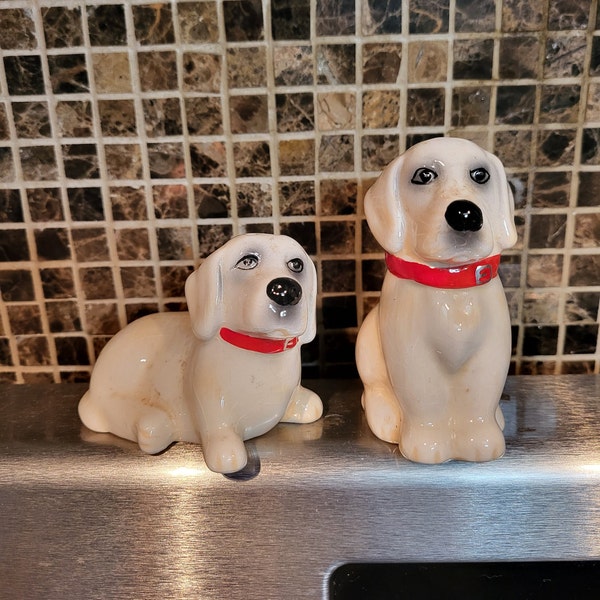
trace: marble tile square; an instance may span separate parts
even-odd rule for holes
[[[540,107],[540,123],[577,123],[579,119],[580,95],[581,89],[579,85],[543,85],[542,89]]]
[[[260,40],[264,39],[264,27],[262,5],[261,0],[230,0],[223,3],[223,10],[225,25],[226,38],[228,42],[239,42]]]
[[[534,35],[514,35],[500,38],[499,53],[499,74],[502,79],[519,79],[538,78],[541,73],[541,66],[539,60],[539,55],[541,42],[538,36]]]
[[[55,337],[54,341],[56,349],[58,364],[66,366],[73,365],[90,365],[90,360],[87,348],[87,342],[85,337],[71,336],[65,337]]]
[[[76,294],[75,290],[74,275],[71,267],[59,267],[55,268],[40,268],[40,276],[44,297],[45,299],[57,300],[70,298],[74,298]],[[50,326],[52,327],[52,321],[50,317],[53,313],[49,310],[48,306],[54,306],[54,303],[48,303],[46,310],[49,315]],[[59,324],[64,323],[64,318],[57,319]]]
[[[24,8],[0,8],[0,31],[3,33],[0,36],[0,48],[9,50],[32,49],[37,48],[37,41],[35,31],[35,25],[33,21],[31,11]]]
[[[544,208],[567,207],[569,204],[569,199],[571,184],[571,173],[567,171],[558,171],[556,172],[540,172],[534,173],[532,196],[532,206],[535,208]]]
[[[199,257],[205,258],[221,246],[232,237],[232,229],[231,225],[200,225],[197,229],[198,240],[199,244]]]
[[[217,10],[217,3],[212,1],[210,2],[179,2],[177,6],[177,11],[181,40],[184,44],[190,44],[206,42],[211,43],[216,43],[219,39],[219,30]]]
[[[48,64],[52,89],[55,94],[85,93],[89,92],[89,86],[87,66],[84,54],[68,54],[66,55],[54,55],[48,56]]]
[[[231,132],[235,134],[254,133],[268,133],[269,128],[268,119],[268,96],[261,94],[258,95],[231,96],[229,100],[230,114],[230,122]]]
[[[51,364],[49,346],[47,338],[42,336],[25,336],[17,339],[17,347],[19,359],[19,363],[23,366],[47,366]]]
[[[529,255],[527,259],[527,286],[531,288],[560,287],[561,283],[564,258],[561,254],[544,254],[542,255]]]
[[[117,221],[144,221],[148,219],[146,202],[145,189],[141,187],[116,187],[114,186],[109,188],[110,199],[113,219]]]
[[[20,195],[19,190],[15,189],[2,189],[0,192],[0,223],[18,223],[24,221],[23,208]]]
[[[322,135],[319,146],[319,170],[322,172],[337,172],[352,171],[354,168],[354,135],[346,134],[341,135]]]
[[[314,256],[317,252],[316,229],[315,222],[305,221],[303,222],[285,222],[281,223],[281,233],[295,239],[304,249],[309,255]]]
[[[227,61],[228,83],[231,88],[244,88],[263,87],[267,85],[267,59],[265,47],[249,46],[251,47],[229,48],[227,51]]]
[[[316,34],[319,36],[330,36],[353,35],[355,32],[355,4],[354,0],[324,0],[317,3],[316,9],[315,20]]]
[[[182,115],[179,97],[171,98],[146,98],[142,101],[145,131],[148,137],[178,136],[182,134]]]
[[[160,279],[163,296],[167,298],[180,297],[184,297],[185,282],[191,273],[192,267],[174,265],[160,266]]]
[[[134,100],[98,100],[98,107],[102,135],[109,137],[124,137],[137,135],[136,114]]]
[[[0,268],[0,296],[4,302],[34,301],[35,297],[31,271],[24,269],[16,269],[4,270]]]
[[[23,176],[26,181],[52,181],[56,179],[58,175],[56,157],[54,147],[50,146],[36,146],[32,147],[23,147],[19,149],[20,160]],[[0,150],[0,164],[3,163]]]
[[[407,110],[406,123],[409,127],[424,126],[440,126],[444,124],[445,112],[445,90],[442,88],[415,88],[407,90]]]
[[[178,142],[162,142],[158,143],[147,143],[150,177],[154,179],[158,178],[173,179],[181,178],[185,176],[184,156],[184,149],[182,144]]]
[[[62,154],[65,176],[70,179],[96,179],[100,177],[97,150],[96,144],[89,144],[83,143],[81,144],[71,144],[62,146]]]
[[[323,84],[336,85],[351,84],[355,83],[356,77],[356,48],[354,44],[325,44],[316,46],[317,84]]]
[[[196,215],[199,218],[227,218],[231,216],[231,199],[229,186],[225,184],[208,184],[204,185],[195,185],[193,186]]]
[[[130,267],[120,267],[120,274],[125,298],[149,298],[156,297],[157,293],[153,266],[132,266]],[[105,333],[101,331],[97,333]]]
[[[319,182],[320,208],[319,214],[324,216],[343,215],[351,215],[356,214],[358,193],[358,185],[356,180],[352,179],[326,179]]]
[[[577,206],[600,206],[600,171],[591,171],[589,172],[581,172],[578,174],[579,182],[578,189]]]
[[[224,142],[216,142],[196,143],[190,143],[189,147],[191,160],[192,174],[195,177],[222,177],[226,176],[226,148]],[[234,154],[235,152],[235,143],[234,145]],[[268,149],[268,144],[265,143]]]
[[[393,128],[398,126],[400,114],[400,90],[374,90],[363,92],[362,101],[362,126],[366,129],[374,129]]]
[[[355,223],[352,221],[331,221],[321,220],[320,227],[321,253],[326,254],[344,254],[342,255],[354,254],[355,250]]]
[[[81,101],[76,100],[72,101],[58,101],[55,106],[59,136],[64,138],[89,137],[94,135],[93,125],[92,106],[90,101],[86,100]]]
[[[586,324],[568,325],[565,328],[565,336],[563,354],[593,354],[597,351],[598,329],[598,324]]]
[[[448,52],[448,42],[444,41],[415,41],[408,44],[408,83],[438,82],[444,82],[447,78]]]
[[[350,295],[342,296],[324,297],[322,303],[323,325],[326,330],[348,328],[357,326],[356,309],[356,298]]]
[[[452,118],[451,122],[454,127],[464,127],[472,125],[487,125],[489,121],[491,97],[491,88],[486,86],[480,87],[466,87],[454,88],[452,94]]]
[[[174,90],[178,89],[176,55],[175,51],[146,51],[142,52],[138,52],[138,60],[140,85],[143,92],[155,91]],[[193,77],[194,69],[193,60],[190,66],[192,73],[187,77]],[[190,89],[187,85],[185,89]]]
[[[548,36],[546,44],[545,58],[543,68],[543,74],[545,78],[571,77],[577,77],[583,73],[584,63],[587,43],[585,35],[574,32],[572,32],[567,36]]]
[[[497,88],[496,111],[496,116],[495,120],[496,124],[515,125],[532,124],[533,122],[536,99],[536,87],[532,85],[501,85]]]
[[[34,236],[37,258],[44,261],[67,260],[71,258],[71,250],[68,230],[64,228],[48,228],[44,229],[34,230]]]
[[[398,79],[401,62],[402,52],[402,44],[398,43],[382,43],[378,44],[371,43],[363,45],[363,50],[362,54],[363,58],[362,69],[363,83],[367,84],[380,83],[396,83]]]
[[[105,227],[95,227],[93,228],[74,228],[70,231],[73,243],[73,251],[75,258],[78,262],[91,262],[106,261],[110,260],[110,254]]]
[[[117,46],[126,44],[126,27],[124,9],[124,5],[115,3],[115,4],[92,6],[87,6],[87,17],[90,41],[92,46]]]
[[[313,175],[315,171],[315,141],[312,139],[295,139],[293,140],[281,140],[279,143],[279,160],[280,172],[282,176],[299,175]]]
[[[522,268],[521,256],[511,255],[507,255],[502,258],[498,272],[502,283],[505,288],[518,288],[520,284]]]
[[[599,306],[600,296],[599,292],[571,292],[567,294],[565,301],[565,318],[568,323],[581,322],[589,322],[593,323],[597,322]]]
[[[64,301],[58,301],[54,300],[45,303],[45,308],[48,318],[49,328],[51,333],[77,332],[82,330],[82,326],[78,303],[72,300]]]
[[[9,94],[16,96],[21,95],[44,94],[44,81],[40,56],[36,55],[25,55],[23,56],[4,56],[3,60],[5,73]]]
[[[50,122],[47,102],[13,102],[12,105],[13,118],[17,135],[20,138],[30,138],[30,139],[51,137],[52,132]]]
[[[119,180],[140,179],[143,174],[143,169],[141,152],[141,148],[139,144],[105,144],[104,149],[107,175],[110,180]]]
[[[159,258],[161,261],[166,260],[180,260],[192,258],[192,230],[188,227],[159,227],[156,231]]]
[[[92,70],[97,93],[128,93],[132,91],[130,65],[129,58],[126,53],[116,52],[118,53],[110,53],[96,54],[92,55]]]
[[[379,292],[381,289],[386,271],[386,267],[383,260],[366,259],[361,261],[362,277],[362,290],[365,291]]]
[[[190,135],[219,135],[223,133],[223,124],[221,98],[213,96],[184,98],[184,106],[186,117],[187,130]],[[233,100],[232,96],[229,103]]]
[[[216,54],[210,54],[199,52],[185,52],[183,55],[183,91],[189,91],[215,93],[219,93],[221,84],[221,57]],[[177,89],[177,84],[174,86],[169,86],[169,89]]]
[[[102,191],[98,186],[91,188],[70,188],[67,190],[69,210],[73,221],[104,221],[104,215],[102,195]]]
[[[0,262],[11,262],[26,261],[30,260],[29,247],[28,249],[26,229],[10,229],[3,232],[0,238]]]
[[[508,32],[525,31],[539,31],[543,29],[545,21],[547,0],[528,0],[526,3],[522,0],[503,0],[502,9],[502,31]]]
[[[245,218],[255,217],[262,218],[271,217],[273,213],[272,204],[272,195],[271,186],[266,183],[238,183],[236,187],[237,205],[237,213],[238,217]]]
[[[455,32],[493,32],[495,29],[496,5],[496,0],[456,0],[455,27]]]
[[[322,278],[322,291],[325,293],[350,293],[355,291],[356,268],[356,264],[354,260],[338,260],[321,260]]]
[[[272,49],[273,57],[275,81],[275,85],[282,86],[292,86],[313,85],[313,55],[311,46],[277,46]]]
[[[411,0],[409,4],[409,34],[443,33],[447,33],[449,29],[449,0]]]
[[[154,210],[154,214],[157,219],[186,219],[190,217],[188,205],[187,188],[184,184],[174,184],[172,185],[153,185],[152,191]]]
[[[525,130],[513,130],[497,132],[494,137],[494,151],[503,163],[505,167],[516,168],[524,168],[530,166],[531,162],[530,151],[532,136],[531,131]]]
[[[115,238],[118,258],[122,261],[128,261],[147,260],[151,259],[151,255],[149,231],[147,228],[127,228],[123,229],[119,229],[115,231]]]
[[[47,48],[56,48],[75,47],[83,45],[83,33],[81,19],[81,9],[76,6],[72,7],[64,6],[51,6],[49,7],[42,7],[41,11],[44,31],[44,35]]]
[[[14,364],[11,353],[10,344],[9,339],[4,337],[0,337],[0,364],[7,366],[13,366]],[[9,382],[13,381],[4,376],[5,374],[0,375],[2,383]]]
[[[574,214],[574,227],[573,248],[600,248],[600,213],[586,213],[584,214]]]
[[[577,137],[575,130],[557,130],[543,131],[538,132],[537,150],[536,157],[536,165],[541,166],[568,166],[573,164]]]
[[[600,254],[595,254],[591,255],[572,255],[570,260],[569,269],[569,285],[574,286],[580,286],[597,285],[600,280]]]
[[[28,304],[25,305],[13,304],[7,306],[6,309],[10,325],[11,333],[16,336],[37,334],[42,333],[41,314],[40,306]]]
[[[402,31],[402,2],[388,2],[366,1],[362,3],[362,36],[370,36],[384,34],[400,34]]]
[[[85,299],[90,300],[115,298],[115,290],[112,269],[111,267],[99,267],[86,267],[78,269],[78,275]]]
[[[150,45],[171,44],[175,41],[172,9],[170,4],[159,2],[149,5],[132,6],[133,20],[136,40],[142,45]]]
[[[85,309],[86,333],[93,335],[100,335],[111,336],[117,333],[120,329],[120,325],[117,306],[116,303],[85,303]]]
[[[565,240],[565,233],[567,222],[567,216],[564,214],[535,214],[531,216],[529,248],[563,248]]]
[[[538,325],[534,326],[528,326],[524,327],[523,350],[522,350],[524,356],[548,355],[555,355],[557,351],[558,339],[558,325],[553,325],[543,326]]]
[[[315,185],[313,181],[292,181],[288,182],[279,182],[278,188],[279,206],[280,212],[282,216],[310,216],[315,215]]]
[[[310,39],[310,0],[271,0],[271,25],[272,35],[274,40],[306,40]]]
[[[356,97],[354,93],[348,92],[332,92],[317,94],[317,126],[320,131],[329,131],[355,128],[356,104]]]
[[[586,30],[589,24],[591,5],[592,7],[592,0],[550,0],[548,10],[548,28],[550,31],[557,30]]]
[[[15,177],[13,158],[11,149],[9,148],[0,147],[0,182],[10,182],[14,181]],[[28,165],[27,162],[32,153],[27,151],[20,151],[21,158],[25,158],[26,164],[22,166],[24,178],[32,178],[27,176],[32,174],[30,167],[34,167],[36,165]]]
[[[493,39],[471,39],[467,40],[459,39],[454,42],[453,73],[453,78],[461,80],[469,79],[484,80],[488,80],[492,78],[492,74],[494,43]]]
[[[362,169],[365,171],[380,171],[395,158],[400,155],[400,149],[399,136],[395,134],[387,135],[364,135],[361,141],[362,163]]]
[[[581,160],[582,164],[591,165],[600,165],[600,128],[592,128],[588,127],[583,129],[581,147]]]
[[[306,131],[312,131],[314,128],[315,117],[314,99],[312,93],[292,93],[288,94],[276,94],[277,128],[279,133]]]

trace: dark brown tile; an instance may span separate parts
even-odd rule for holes
[[[577,77],[583,73],[583,67],[587,42],[584,35],[572,34],[568,36],[552,36],[547,39],[546,44],[544,67],[544,78],[565,77]]]
[[[351,84],[355,83],[356,77],[356,47],[352,44],[328,44],[326,45],[318,45],[316,51],[317,73],[317,84]]]
[[[57,102],[55,107],[59,131],[59,135],[64,138],[79,137],[90,137],[94,135],[91,101],[61,101]]]
[[[409,33],[414,34],[437,33],[446,33],[449,29],[449,0],[439,0],[432,2],[429,0],[412,0],[409,5],[409,16],[410,20],[409,27]]]
[[[156,178],[177,179],[185,176],[184,156],[183,155],[184,150],[182,144],[178,142],[164,142],[160,143],[148,143],[148,157],[151,177]]]
[[[100,227],[77,229],[75,228],[71,230],[71,235],[73,242],[73,248],[75,259],[79,262],[87,262],[106,261],[110,260],[109,248],[105,229]]]
[[[455,127],[465,127],[471,125],[487,125],[489,120],[491,92],[491,88],[487,87],[462,87],[453,89],[452,102],[452,125]]]
[[[581,286],[596,285],[600,279],[600,255],[575,255],[571,256],[569,268],[569,285],[574,286]]]
[[[271,21],[272,35],[274,40],[306,40],[310,39],[310,0],[272,0],[271,5]]]
[[[356,214],[357,199],[358,193],[356,181],[343,179],[337,180],[328,180],[321,180],[319,185],[320,197],[320,214],[324,216],[343,215],[347,215]]]
[[[354,168],[354,135],[345,134],[343,135],[322,135],[319,147],[319,170],[322,172],[335,172],[352,171]]]
[[[150,5],[132,6],[134,27],[136,40],[142,45],[150,45],[171,44],[175,42],[174,30],[171,6],[166,3],[157,3]]]
[[[56,180],[58,173],[54,147],[50,146],[33,146],[31,147],[23,147],[19,149],[22,172],[25,180],[34,181],[52,181]],[[0,163],[2,162],[1,157],[1,148],[0,151]],[[2,178],[2,174],[0,174],[0,179]]]
[[[232,96],[229,101],[230,111],[230,122],[231,132],[235,134],[242,133],[268,133],[268,99],[266,95],[249,95],[247,96]]]
[[[125,45],[126,41],[126,28],[124,10],[124,6],[121,4],[113,4],[87,7],[87,17],[91,46],[102,46]]]
[[[99,178],[99,167],[96,144],[82,144],[62,145],[62,151],[65,176],[70,179],[95,179]]]
[[[112,336],[118,332],[120,328],[117,306],[115,303],[86,303],[85,308],[86,333],[90,335],[101,335]]]
[[[322,276],[322,292],[327,293],[335,292],[340,293],[346,292],[349,293],[355,291],[356,268],[356,264],[354,260],[321,260]]]
[[[47,314],[50,332],[55,333],[65,333],[82,331],[82,325],[77,302],[73,301],[57,301],[45,302],[45,309]]]
[[[556,131],[539,131],[538,136],[536,163],[539,166],[558,166],[562,165],[567,166],[573,164],[574,158],[576,139],[576,132],[573,130],[562,130]]]
[[[351,35],[355,33],[355,4],[353,0],[338,0],[336,1],[327,0],[317,3],[316,16],[316,32],[318,36],[330,36]]]
[[[266,49],[262,47],[243,47],[239,48],[229,48],[227,51],[227,60],[228,80],[230,88],[249,88],[266,86],[267,80],[267,64]]]
[[[51,364],[49,346],[47,338],[42,336],[22,336],[17,341],[17,346],[20,364],[27,367],[32,366],[47,366]]]
[[[381,170],[395,158],[399,156],[400,152],[399,137],[393,133],[389,135],[365,135],[362,139],[362,168],[366,171],[377,171]]]
[[[150,247],[149,232],[147,228],[136,228],[134,229],[119,229],[115,231],[116,244],[118,257],[120,261],[137,260],[147,260],[151,259],[151,252]]]
[[[393,128],[398,126],[400,114],[400,90],[374,90],[363,92],[362,101],[362,124],[363,128],[372,129]]]
[[[40,269],[40,276],[45,299],[62,299],[75,297],[75,287],[72,269],[68,267],[60,267],[58,268],[44,268]],[[48,308],[45,309],[48,313]]]
[[[313,222],[303,221],[305,222],[285,222],[281,224],[281,233],[295,239],[304,249],[309,255],[314,256],[317,250],[315,223]]]
[[[577,123],[579,119],[579,113],[580,93],[581,89],[579,85],[543,85],[542,89],[540,109],[540,123]]]
[[[280,212],[284,216],[302,216],[300,215],[310,216],[315,214],[315,189],[314,182],[310,181],[294,181],[290,182],[280,182],[278,187]]]
[[[573,248],[596,248],[600,247],[600,213],[578,214],[574,215],[574,231]]]
[[[231,225],[214,225],[204,226],[200,225],[197,229],[198,240],[199,244],[199,257],[204,258],[219,248],[232,237],[232,229]]]
[[[161,219],[181,219],[189,218],[189,214],[187,192],[187,186],[180,184],[175,184],[171,185],[156,185],[152,187],[154,210],[155,217]]]
[[[209,54],[198,52],[187,52],[183,54],[183,90],[188,91],[215,93],[219,93],[221,84],[221,57],[215,54]],[[169,87],[169,89],[177,89],[177,85]]]
[[[558,254],[545,254],[543,255],[529,255],[527,259],[527,286],[543,288],[546,287],[559,287],[561,284],[564,259],[562,255]]]
[[[142,91],[147,92],[151,91],[174,90],[178,89],[177,74],[176,55],[174,51],[149,51],[138,53],[139,77]]]
[[[313,54],[311,46],[284,46],[273,48],[273,56],[275,80],[275,84],[279,86],[288,86],[313,85]]]
[[[156,230],[156,235],[158,244],[159,260],[180,260],[192,258],[191,243],[191,229],[187,227],[161,227]]]
[[[589,24],[590,12],[592,4],[592,0],[550,0],[548,14],[548,30],[586,30]]]
[[[28,55],[24,56],[5,56],[3,60],[8,90],[11,95],[17,95],[44,94],[44,80],[41,65],[41,60],[39,56],[35,55]]]
[[[144,124],[147,137],[177,136],[182,134],[182,118],[179,98],[153,98],[142,100],[143,106]]]
[[[564,207],[568,206],[571,182],[571,172],[539,172],[534,174],[532,200],[532,206],[543,208]]]
[[[217,177],[226,175],[226,150],[225,145],[221,142],[216,142],[212,143],[194,143],[190,144],[190,149],[192,172],[193,176],[198,177]]]
[[[355,250],[355,223],[352,221],[321,221],[320,224],[321,253],[326,254],[354,254]]]
[[[536,96],[536,87],[532,85],[517,85],[513,86],[501,85],[497,89],[496,112],[496,124],[516,125],[531,124],[533,123]]]
[[[153,266],[133,266],[131,267],[121,267],[120,270],[121,279],[125,298],[148,298],[156,297],[157,293]],[[101,331],[98,333],[105,333]]]
[[[374,83],[393,83],[397,82],[401,62],[402,50],[402,44],[388,43],[383,43],[379,44],[365,44],[363,47],[363,83],[369,84]]]
[[[83,34],[81,22],[81,10],[79,7],[58,6],[54,7],[42,7],[42,14],[44,33],[47,48],[55,48],[74,47],[83,45]]]
[[[115,298],[115,290],[112,269],[109,267],[87,267],[78,269],[80,283],[83,293],[85,299],[90,300],[108,299]]]
[[[548,0],[529,0],[527,3],[522,0],[503,0],[502,9],[502,30],[506,32],[521,31],[539,31],[544,28],[545,9]]]
[[[145,191],[143,188],[122,187],[110,187],[110,200],[112,207],[112,214],[114,220],[121,221],[145,221],[148,217],[147,213]]]
[[[21,8],[0,8],[0,31],[2,31],[0,38],[0,48],[9,50],[32,49],[37,48],[37,42],[35,30],[35,25],[32,18],[32,11]]]
[[[180,2],[177,6],[177,10],[182,43],[191,44],[201,42],[217,43],[219,39],[219,32],[217,10],[217,2]]]
[[[541,67],[539,59],[541,43],[537,35],[515,35],[501,38],[499,49],[499,74],[502,79],[519,79],[538,78],[541,72]]]
[[[4,189],[0,191],[0,223],[18,223],[24,221],[23,210],[19,190],[15,189]]]
[[[228,186],[224,184],[209,184],[205,185],[194,185],[194,195],[196,211],[196,216],[200,218],[226,218],[231,216],[231,206],[230,191]]]
[[[103,136],[113,136],[117,137],[130,136],[135,136],[137,132],[135,107],[133,100],[98,100],[98,107],[102,132]]]
[[[85,93],[89,92],[89,85],[85,55],[81,54],[68,54],[66,55],[54,55],[48,56],[48,63],[52,88],[54,94]]]
[[[445,112],[445,90],[442,88],[414,88],[407,91],[407,113],[406,122],[409,127],[422,126],[438,126],[443,125]]]
[[[51,136],[51,129],[47,102],[14,102],[12,105],[13,116],[17,137],[34,139],[37,138],[46,138]]]
[[[0,297],[6,302],[33,301],[35,297],[31,272],[24,269],[18,269],[4,270],[0,269]]]
[[[258,183],[239,183],[237,186],[237,212],[238,216],[244,218],[255,217],[259,218],[272,216],[272,195],[270,185]]]
[[[62,228],[48,228],[34,231],[34,235],[38,259],[45,261],[60,260],[66,260],[71,258],[70,242],[67,229]]]
[[[495,0],[456,0],[455,31],[460,32],[493,32],[495,28],[496,4]]]
[[[223,133],[221,100],[217,97],[196,97],[192,98],[184,98],[188,134],[195,135],[218,135]],[[229,102],[233,101],[233,96]]]
[[[30,304],[22,305],[13,304],[6,307],[11,333],[16,336],[36,334],[42,333],[41,311],[39,306]]]
[[[30,260],[30,255],[27,240],[26,229],[10,229],[3,232],[0,238],[0,262],[11,262],[26,261]]]
[[[402,32],[402,4],[393,2],[362,2],[362,35],[369,36],[381,34],[398,34]]]
[[[494,42],[492,39],[477,40],[470,39],[468,40],[456,40],[454,46],[453,77],[455,79],[466,80],[464,79],[488,80],[492,78],[492,73]]]
[[[262,6],[261,0],[232,0],[223,4],[226,37],[228,42],[254,41],[264,39],[264,28]]]
[[[104,214],[101,188],[69,188],[67,191],[69,208],[71,215],[72,221],[100,221],[104,220]]]
[[[108,144],[104,146],[107,174],[110,180],[131,179],[138,179],[142,177],[143,170],[140,144]]]
[[[279,155],[280,171],[283,176],[298,175],[310,175],[314,174],[315,168],[315,144],[313,139],[296,139],[294,140],[279,141]]]
[[[538,215],[531,215],[530,235],[529,242],[529,248],[563,248],[564,246],[567,217],[565,214]]]

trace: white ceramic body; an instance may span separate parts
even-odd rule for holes
[[[370,429],[381,439],[398,444],[403,455],[416,462],[438,463],[453,459],[483,461],[495,459],[504,453],[503,420],[499,404],[510,361],[511,345],[510,319],[503,287],[497,277],[484,284],[460,289],[443,289],[400,278],[389,272],[385,276],[379,305],[367,316],[359,332],[356,354],[358,370],[364,386],[363,403]],[[500,161],[471,142],[459,139],[437,138],[416,145],[387,167],[365,197],[365,211],[369,225],[378,241],[389,254],[402,259],[441,269],[466,265],[496,254],[516,243],[512,196]],[[450,204],[457,200],[472,202],[482,211],[482,225],[478,231],[455,231],[444,218]],[[415,175],[422,167],[434,171],[435,175],[428,184],[414,184]],[[482,166],[491,177],[484,184],[476,183],[469,174]]]
[[[322,402],[316,394],[300,385],[301,368],[300,346],[315,337],[315,320],[316,273],[313,263],[300,246],[289,237],[258,234],[247,234],[234,238],[206,259],[186,282],[186,297],[190,312],[154,314],[137,320],[118,333],[102,351],[94,368],[89,389],[79,404],[79,414],[85,425],[94,431],[109,432],[137,442],[144,452],[158,453],[175,441],[201,443],[207,467],[217,472],[230,473],[242,469],[248,460],[243,441],[267,432],[279,422],[312,422],[322,415]],[[219,335],[220,327],[228,327],[247,336],[264,340],[299,339],[294,347],[270,354],[232,345]],[[302,292],[298,302],[282,307],[266,294],[267,287],[278,278],[295,281]],[[300,259],[304,268],[299,272],[291,271],[289,265],[296,267]]]

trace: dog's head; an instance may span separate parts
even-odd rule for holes
[[[186,298],[194,332],[201,339],[206,340],[211,338],[223,327],[259,337],[276,338],[299,337],[301,344],[313,339],[316,333],[316,270],[310,258],[296,241],[285,235],[245,234],[233,238],[203,261],[199,268],[188,277],[185,287]]]
[[[457,138],[435,138],[415,145],[387,166],[365,196],[364,207],[369,226],[376,239],[387,252],[414,261],[431,265],[466,264],[485,258],[515,244],[517,236],[513,220],[514,202],[503,166],[499,159],[470,141]]]

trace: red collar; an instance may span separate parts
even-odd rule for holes
[[[454,289],[474,287],[487,283],[497,276],[500,254],[495,255],[471,264],[453,267],[439,268],[432,267],[418,263],[410,262],[386,253],[386,264],[390,272],[398,278],[413,280],[421,284],[437,288]]]
[[[220,335],[223,340],[239,348],[256,352],[267,354],[273,354],[282,352],[295,347],[298,342],[298,337],[282,339],[274,339],[258,337],[253,336],[239,332],[224,327],[220,329]]]

